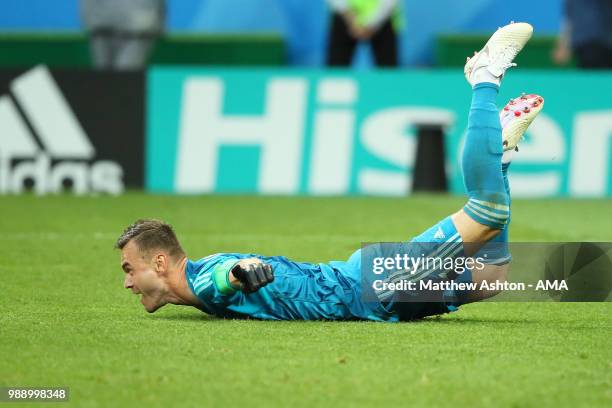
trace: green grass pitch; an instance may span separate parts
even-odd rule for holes
[[[14,196],[0,197],[0,386],[69,386],[72,401],[57,406],[161,406],[294,406],[400,406],[541,407],[612,406],[612,303],[486,303],[463,306],[459,312],[414,323],[233,321],[209,317],[193,309],[169,306],[150,316],[142,309],[138,298],[122,288],[123,274],[119,267],[119,253],[111,248],[125,225],[140,217],[159,217],[173,224],[191,258],[198,258],[214,252],[235,251],[288,256],[305,262],[344,259],[363,242],[401,240],[415,235],[462,205],[463,198],[446,196],[415,196],[407,199],[355,198],[173,197],[131,193],[124,196],[95,198]],[[611,201],[572,200],[531,201],[515,200],[513,206],[511,241],[612,241]]]

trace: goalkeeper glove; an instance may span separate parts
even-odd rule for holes
[[[251,264],[244,266],[237,264],[232,270],[233,275],[242,285],[242,291],[245,293],[252,293],[274,281],[274,277],[271,265],[264,263],[259,263],[255,264]]]

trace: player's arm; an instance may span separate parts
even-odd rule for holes
[[[257,258],[248,258],[237,261],[230,259],[216,266],[213,272],[213,278],[216,288],[224,295],[229,295],[234,293],[239,290],[245,293],[253,293],[273,281],[274,277],[271,265],[263,262]]]

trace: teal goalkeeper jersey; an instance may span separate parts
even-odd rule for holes
[[[359,250],[349,260],[317,264],[294,262],[282,256],[267,257],[253,254],[225,253],[214,254],[197,261],[187,261],[186,274],[189,286],[202,303],[204,312],[221,317],[236,318],[253,318],[271,320],[359,320],[398,321],[396,314],[388,311],[377,302],[362,302]],[[272,266],[275,278],[273,282],[249,295],[239,291],[232,293],[222,293],[215,279],[215,268],[227,270],[240,260],[245,258],[257,258]]]

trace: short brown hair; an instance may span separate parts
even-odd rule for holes
[[[146,252],[157,249],[166,250],[170,256],[175,257],[184,256],[185,254],[177,238],[172,226],[160,220],[152,219],[140,219],[128,226],[117,240],[115,247],[122,250],[129,242],[133,240],[141,251]]]

